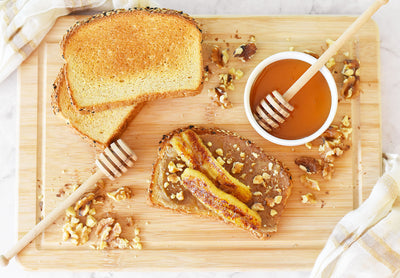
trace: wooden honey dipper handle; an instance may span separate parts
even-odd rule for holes
[[[106,148],[104,152],[100,156],[96,163],[99,169],[92,175],[75,191],[63,201],[42,220],[31,230],[26,234],[9,250],[5,254],[0,256],[0,266],[6,266],[11,258],[15,256],[26,246],[40,234],[50,225],[55,222],[62,213],[69,207],[78,201],[84,193],[88,192],[98,180],[106,176],[111,179],[118,177],[124,172],[126,172],[128,167],[131,167],[133,163],[137,158],[133,151],[130,150],[122,140],[119,140],[111,144],[110,148]]]
[[[88,191],[98,180],[104,177],[104,173],[100,169],[93,175],[67,198],[63,201],[47,216],[41,221],[31,230],[27,233],[9,250],[5,254],[1,256],[1,260],[0,263],[2,266],[6,266],[11,258],[12,258],[16,255],[26,246],[47,228],[51,224],[56,221],[61,214],[69,207],[78,201],[82,195]]]
[[[369,20],[374,13],[381,7],[386,4],[390,0],[376,0],[372,5],[351,24],[344,32],[320,57],[289,89],[283,94],[284,99],[288,102],[292,99],[295,95],[316,73],[326,64],[331,57],[337,53],[337,52],[351,36],[358,31],[365,22]]]

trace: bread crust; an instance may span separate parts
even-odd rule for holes
[[[155,94],[151,93],[144,94],[131,99],[116,101],[110,101],[106,103],[95,105],[82,106],[78,103],[70,86],[70,81],[67,72],[65,74],[65,78],[71,102],[77,109],[81,113],[89,113],[101,111],[118,107],[131,105],[163,98],[193,96],[199,94],[203,88],[204,80],[204,75],[203,62],[201,58],[200,68],[201,80],[197,88],[190,90],[167,91]],[[139,13],[160,14],[182,18],[192,25],[201,33],[202,32],[195,19],[180,11],[162,8],[148,8],[118,9],[104,12],[92,16],[86,19],[77,22],[69,28],[60,43],[61,53],[65,61],[65,51],[70,38],[76,33],[77,33],[82,26],[98,21],[102,20],[111,16],[126,13]],[[67,71],[67,67],[65,67],[65,71]]]
[[[61,69],[55,80],[53,84],[53,90],[51,96],[51,104],[53,113],[58,116],[65,120],[66,124],[77,134],[87,142],[93,146],[98,151],[102,151],[107,147],[113,142],[118,139],[125,130],[130,122],[140,111],[144,105],[144,103],[139,104],[135,106],[120,124],[115,130],[112,136],[105,142],[101,142],[97,140],[82,132],[78,127],[71,123],[69,118],[64,115],[61,108],[59,94],[60,96],[62,82],[65,82],[65,74],[64,65]],[[76,114],[80,112],[76,110]]]
[[[157,194],[152,194],[158,191],[157,187],[160,181],[158,179],[158,170],[159,164],[163,161],[166,150],[171,147],[169,141],[173,136],[182,132],[190,128],[200,136],[206,134],[216,134],[222,136],[233,136],[246,143],[247,146],[253,150],[264,153],[262,149],[247,139],[233,132],[217,128],[208,128],[192,126],[177,129],[163,136],[159,143],[159,145],[157,157],[153,165],[153,170],[147,196],[147,202],[152,206],[165,209],[166,208],[178,213],[195,215],[199,217],[217,220],[222,220],[219,216],[206,209],[206,208],[195,211],[191,211],[175,205],[169,206],[164,205],[159,199]],[[254,237],[261,239],[269,239],[271,232],[276,232],[277,230],[276,226],[259,229],[247,229]],[[272,156],[266,155],[269,160],[279,164],[289,177],[285,195],[286,193],[287,198],[282,199],[282,204],[285,208],[289,195],[290,197],[292,186],[292,179],[288,170],[284,167],[282,163]],[[235,225],[231,223],[227,223],[233,226]]]

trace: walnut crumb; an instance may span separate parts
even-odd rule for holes
[[[276,204],[280,204],[282,200],[282,196],[280,195],[278,195],[274,197],[274,201]]]
[[[334,58],[332,57],[330,58],[329,58],[328,62],[325,64],[328,69],[332,69],[336,64],[336,62]]]
[[[257,48],[255,44],[256,43],[251,42],[249,43],[240,45],[238,48],[236,48],[233,54],[233,56],[239,58],[241,61],[246,62],[250,60],[254,55],[256,52]]]
[[[233,173],[231,174],[237,174],[241,173],[242,170],[244,166],[244,164],[240,162],[234,162],[232,166],[231,172]]]
[[[170,176],[169,174],[167,178],[168,182],[174,183],[178,183],[180,181],[180,177],[179,177],[175,174],[171,174]]]
[[[264,181],[262,176],[260,175],[256,175],[253,179],[253,184],[262,184],[263,182]]]
[[[273,217],[278,214],[276,210],[272,209],[271,208],[270,215]]]
[[[312,204],[316,203],[316,199],[314,195],[315,194],[309,193],[306,194],[301,196],[302,198],[302,203],[307,204]]]
[[[128,199],[130,199],[132,195],[130,188],[125,186],[123,186],[118,189],[112,192],[110,192],[106,193],[106,195],[115,201],[120,201]]]
[[[262,196],[262,192],[258,191],[254,192],[253,191],[253,196]]]
[[[184,198],[183,191],[181,191],[176,194],[176,199],[180,201],[184,200]]]
[[[168,164],[168,169],[170,173],[174,173],[179,172],[183,170],[183,164],[179,164],[179,165],[180,167],[177,166],[178,164],[176,164],[172,161],[171,160]]]
[[[260,203],[254,203],[251,207],[252,210],[257,211],[264,211],[264,206]]]
[[[217,161],[220,165],[224,165],[225,163],[225,161],[221,158],[223,157],[218,156],[216,160],[217,160]]]
[[[222,51],[221,50],[218,46],[213,46],[211,53],[211,61],[221,68],[225,66],[229,59],[229,55],[226,49]]]
[[[222,149],[220,148],[219,148],[215,150],[216,154],[220,156],[223,156],[223,152],[224,153]]]
[[[318,181],[315,180],[310,178],[306,173],[304,176],[303,174],[300,178],[301,183],[306,187],[313,190],[320,191],[320,187]]]
[[[271,177],[272,176],[267,173],[263,173],[262,176],[262,178],[266,181],[270,179]]]

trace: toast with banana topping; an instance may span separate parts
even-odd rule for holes
[[[157,159],[153,167],[151,182],[148,191],[148,198],[151,204],[158,207],[170,209],[178,213],[194,214],[215,219],[219,219],[248,231],[256,237],[262,239],[268,238],[271,232],[276,232],[278,223],[291,192],[292,182],[290,174],[280,161],[264,153],[263,150],[250,141],[228,131],[212,128],[190,127],[178,129],[163,137],[161,141]]]

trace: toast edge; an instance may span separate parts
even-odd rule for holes
[[[139,103],[132,109],[128,115],[118,127],[112,136],[105,142],[100,142],[81,132],[77,127],[73,125],[70,121],[62,112],[59,102],[59,98],[58,96],[60,92],[61,83],[65,77],[65,63],[60,70],[53,84],[53,90],[51,96],[51,105],[53,113],[63,119],[64,119],[65,123],[74,130],[74,132],[99,151],[101,151],[110,145],[114,141],[121,136],[121,135],[125,130],[130,122],[141,110],[145,103]],[[76,110],[77,114],[80,112]]]

